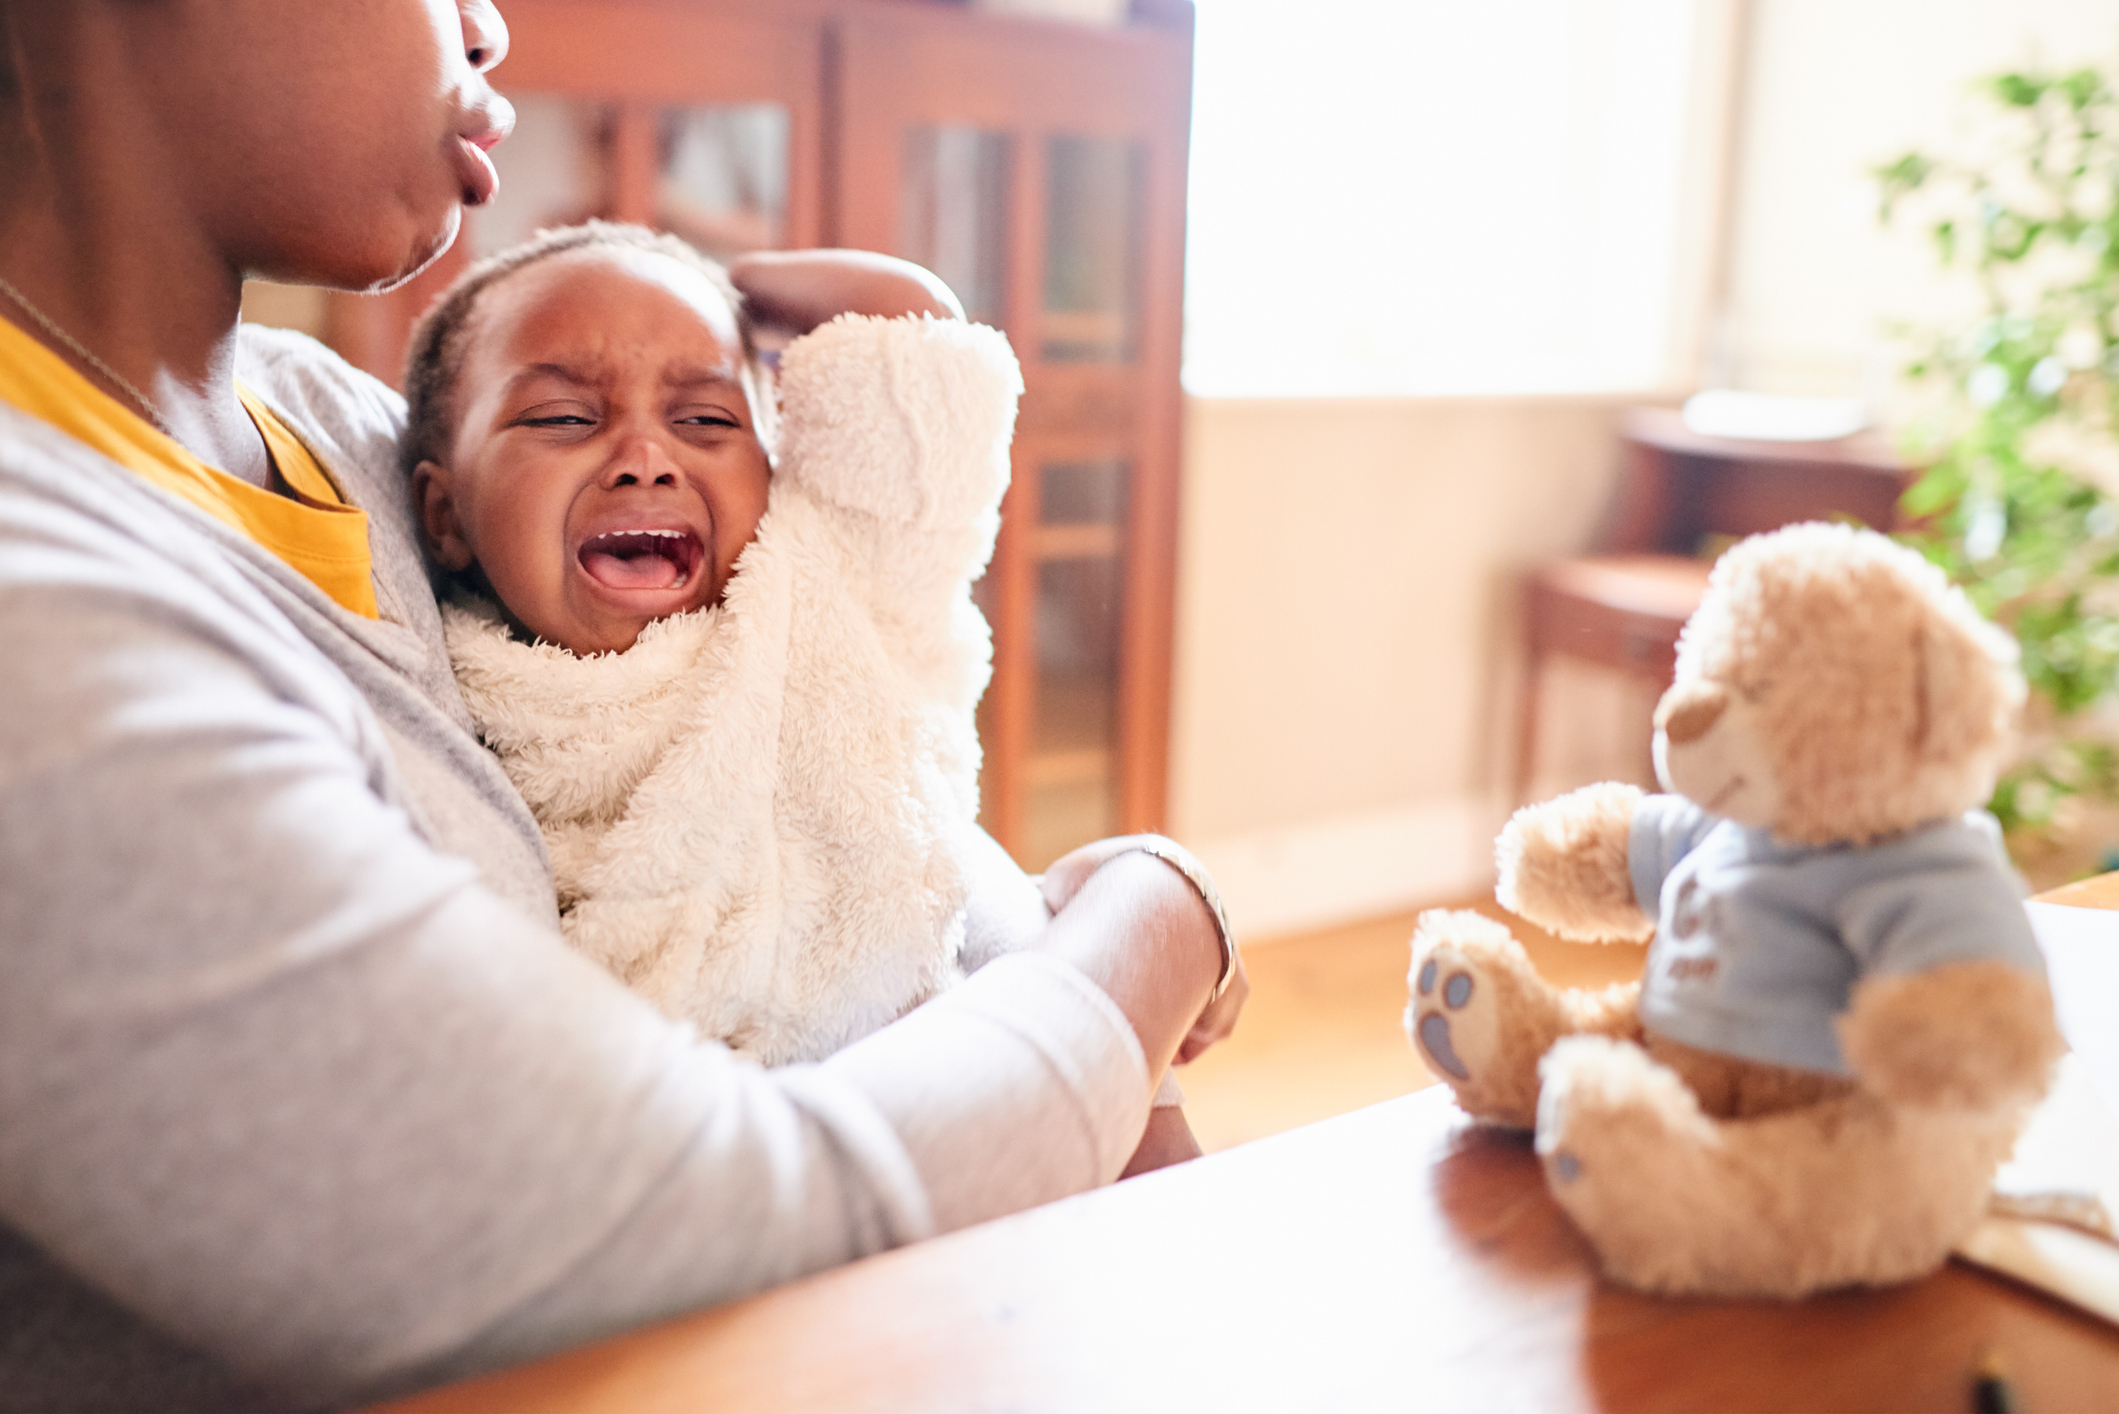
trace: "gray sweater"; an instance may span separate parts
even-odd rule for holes
[[[348,615],[267,551],[35,420],[0,405],[0,1409],[215,1408],[349,1402],[524,1359],[1110,1180],[1144,1124],[1150,1082],[1132,1029],[1106,996],[1073,969],[1034,954],[1002,958],[932,1004],[818,1065],[764,1072],[669,1022],[559,941],[538,827],[469,728],[451,676],[393,449],[403,410],[394,396],[298,335],[245,330],[241,374],[304,438],[370,523],[381,622]]]

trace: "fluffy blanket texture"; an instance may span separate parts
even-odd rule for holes
[[[491,605],[454,605],[446,612],[450,650],[471,715],[544,826],[568,939],[667,1012],[771,1064],[818,1058],[892,1020],[956,978],[964,924],[963,842],[976,817],[979,749],[972,712],[990,674],[991,636],[968,591],[992,552],[1021,375],[1004,337],[991,329],[949,321],[842,317],[788,346],[782,361],[782,436],[766,513],[719,606],[650,625],[628,652],[584,658],[552,645],[515,642]]]

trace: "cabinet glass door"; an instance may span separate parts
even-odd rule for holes
[[[467,213],[467,237],[474,255],[482,257],[518,244],[544,228],[567,225],[609,212],[614,198],[609,152],[616,119],[616,104],[542,94],[510,94],[518,118],[514,133],[491,154],[501,182],[491,204]]]
[[[768,103],[681,107],[656,107],[538,94],[511,95],[518,117],[516,132],[494,154],[502,185],[492,204],[475,213],[470,236],[474,253],[484,256],[518,243],[541,229],[597,218],[640,221],[679,234],[716,259],[779,245],[784,237],[788,190],[789,113],[784,106]]]
[[[789,113],[781,105],[761,103],[712,107],[666,108],[659,115],[657,150],[659,189],[653,224],[680,235],[710,255],[723,260],[748,251],[777,248],[784,242],[788,179]]]
[[[1021,850],[1027,867],[1039,868],[1081,843],[1118,832],[1118,715],[1125,572],[1122,550],[1130,472],[1124,460],[1047,463],[1038,469],[1037,521],[1027,546],[1035,567],[1035,687],[1030,750],[1023,766],[1025,816]]]
[[[847,246],[888,251],[931,268],[954,289],[970,317],[1005,330],[1023,367],[1024,387],[1012,451],[1012,477],[993,563],[973,593],[994,631],[993,677],[980,706],[982,824],[1025,866],[1035,869],[1096,836],[1163,825],[1175,524],[1185,96],[1191,60],[1189,33],[1138,20],[1119,32],[1026,23],[940,5],[849,6],[837,29],[833,235]]]
[[[1011,140],[1008,134],[961,126],[920,125],[908,128],[904,135],[898,252],[940,276],[960,299],[970,320],[1001,328],[1007,321],[1006,297]]]
[[[1130,362],[1135,354],[1145,150],[1140,143],[1120,139],[1059,135],[1046,141],[1047,219],[1041,356],[1048,362]]]

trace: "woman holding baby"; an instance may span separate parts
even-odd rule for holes
[[[1051,923],[1022,914],[1026,883],[994,850],[976,861],[972,926],[1026,932],[1022,949],[817,1065],[765,1071],[670,1021],[558,939],[551,871],[536,820],[474,734],[455,690],[399,448],[403,404],[309,342],[237,325],[243,277],[377,289],[409,276],[454,239],[462,205],[492,194],[488,149],[510,122],[485,77],[507,46],[503,21],[486,0],[0,0],[0,565],[0,638],[8,679],[0,721],[0,1406],[141,1409],[340,1403],[514,1362],[1110,1180],[1139,1142],[1155,1075],[1227,1032],[1237,1008],[1212,914],[1187,876],[1122,840],[1090,847],[1046,876]],[[942,293],[901,267],[823,255],[759,261],[733,272],[754,314],[802,330],[840,312],[941,312]]]

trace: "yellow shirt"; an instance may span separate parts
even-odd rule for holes
[[[13,323],[0,317],[0,397],[252,538],[350,612],[377,618],[366,514],[348,505],[309,450],[246,386],[236,388],[293,497],[261,489],[208,465],[95,384]]]

